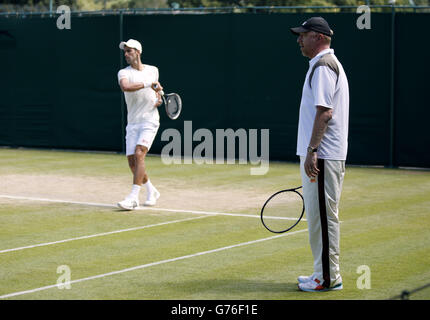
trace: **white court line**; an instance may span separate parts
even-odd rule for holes
[[[208,254],[222,251],[253,244],[262,242],[278,238],[296,234],[307,231],[307,229],[302,229],[294,232],[278,235],[273,236],[266,238],[254,240],[237,244],[219,248],[183,256],[159,261],[141,265],[116,271],[111,272],[88,277],[70,281],[71,282],[61,283],[62,286],[101,278],[137,270],[163,264],[187,259]],[[58,284],[50,285],[29,290],[11,293],[0,296],[0,299],[4,299],[16,296],[32,293],[49,289],[54,288],[59,286]]]
[[[204,214],[207,216],[201,216],[192,218],[188,218],[149,225],[130,228],[126,229],[118,230],[96,234],[77,237],[66,239],[43,243],[32,245],[30,245],[14,248],[0,250],[0,254],[27,249],[51,245],[97,237],[119,233],[138,230],[175,223],[183,222],[215,215],[242,216],[246,217],[259,218],[259,216],[254,215],[240,214],[216,212],[197,211],[193,210],[192,211],[186,210],[165,209],[145,207],[142,207],[137,210],[150,210],[159,211],[178,212],[200,214]],[[84,202],[39,198],[18,196],[4,195],[0,195],[0,197],[19,200],[24,200],[41,201],[61,203],[68,203],[86,205],[97,206],[112,207],[116,208],[117,207],[111,204]],[[284,218],[289,220],[293,218]]]
[[[120,233],[125,232],[145,229],[154,227],[163,226],[169,224],[182,222],[199,219],[206,218],[209,216],[200,216],[198,217],[188,218],[184,219],[169,221],[152,224],[144,226],[130,228],[126,229],[111,231],[84,236],[73,238],[55,241],[42,243],[21,247],[9,249],[0,250],[0,253],[3,253],[28,249],[39,247],[47,246],[55,244],[73,241],[105,236],[112,234]]]
[[[153,207],[140,207],[136,210],[150,210],[154,211],[175,212],[211,215],[215,215],[234,216],[241,217],[260,218],[260,215],[244,214],[237,213],[217,212],[200,211],[194,210],[173,209]],[[66,200],[52,199],[33,197],[16,196],[8,195],[0,195],[0,198],[6,198],[10,199],[23,200],[40,201],[49,202],[64,203],[84,205],[93,206],[98,206],[105,207],[118,208],[116,205],[101,203],[86,202],[72,201]],[[282,217],[278,217],[264,216],[267,218],[279,219],[290,220],[297,220],[297,218]],[[308,221],[302,218],[301,221]]]
[[[154,227],[170,224],[183,222],[193,220],[204,218],[206,218],[209,216],[200,216],[196,217],[182,219],[164,222],[155,224],[136,227],[126,229],[118,230],[91,235],[83,236],[50,242],[37,244],[35,245],[31,245],[20,247],[9,249],[0,250],[0,253],[4,253],[22,250],[32,248],[45,246],[62,243],[79,240],[86,239],[103,236],[114,234],[131,231],[139,230]]]

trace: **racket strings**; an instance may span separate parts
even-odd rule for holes
[[[168,109],[171,114],[176,114],[179,108],[179,102],[177,98],[175,97],[168,97],[166,100]]]
[[[283,191],[276,194],[268,200],[263,208],[261,216],[263,223],[270,231],[277,233],[285,232],[295,226],[302,216],[304,211],[304,204],[301,195],[295,191],[290,190],[288,191]]]
[[[168,116],[172,119],[176,119],[179,115],[181,111],[182,107],[182,102],[180,97],[176,94],[172,93],[164,96],[165,105]]]

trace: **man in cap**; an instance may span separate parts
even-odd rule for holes
[[[347,148],[349,109],[349,95],[348,80],[341,64],[334,54],[334,50],[330,48],[333,33],[326,20],[321,17],[312,17],[296,28],[291,28],[291,32],[298,36],[297,42],[303,55],[310,59],[308,70],[303,88],[299,116],[297,148],[297,154],[300,158],[300,165],[310,244],[314,262],[313,274],[309,276],[299,276],[298,281],[299,290],[315,292],[331,290],[339,290],[343,288],[339,265],[339,239],[340,229],[338,208],[345,171],[345,162],[347,154]]]
[[[152,184],[146,172],[145,165],[145,158],[153,142],[159,127],[159,115],[157,107],[162,103],[161,97],[158,91],[162,90],[162,86],[158,83],[159,72],[157,67],[141,63],[142,45],[134,39],[130,39],[126,42],[121,42],[119,46],[124,52],[124,56],[129,66],[123,69],[118,72],[118,82],[124,94],[127,107],[126,148],[126,154],[129,166],[133,175],[133,183],[131,193],[126,196],[124,200],[118,203],[119,207],[126,210],[135,210],[139,205],[139,193],[143,185],[146,186],[147,196],[144,205],[151,206],[155,205],[157,200],[161,196],[158,191]]]

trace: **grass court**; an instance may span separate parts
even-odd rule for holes
[[[305,220],[289,232],[281,235],[270,234],[262,225],[259,218],[261,206],[270,195],[279,190],[300,185],[299,164],[274,162],[265,176],[250,175],[251,165],[232,164],[188,164],[164,165],[159,156],[148,156],[146,163],[151,180],[161,193],[161,198],[155,207],[132,211],[122,211],[115,205],[130,191],[131,177],[125,156],[120,154],[19,149],[0,149],[0,299],[48,300],[81,299],[230,300],[301,300],[386,299],[430,282],[430,172],[422,170],[371,168],[347,166],[340,208],[341,230],[341,248],[340,263],[344,289],[340,291],[317,293],[300,292],[297,288],[296,276],[312,274],[312,261]],[[359,266],[367,266],[370,273],[370,288],[360,288],[362,272]],[[411,299],[430,299],[429,288],[411,295]],[[69,270],[70,288],[59,288],[67,274]],[[146,197],[142,191],[141,202]]]

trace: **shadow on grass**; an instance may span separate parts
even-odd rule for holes
[[[297,287],[297,283],[285,282],[281,280],[278,282],[273,281],[257,280],[231,279],[209,279],[207,280],[198,280],[179,282],[170,282],[165,284],[171,291],[181,295],[193,295],[197,294],[210,295],[217,295],[227,298],[230,296],[247,296],[255,294],[256,297],[261,296],[280,296],[284,294],[298,293],[300,292]]]

